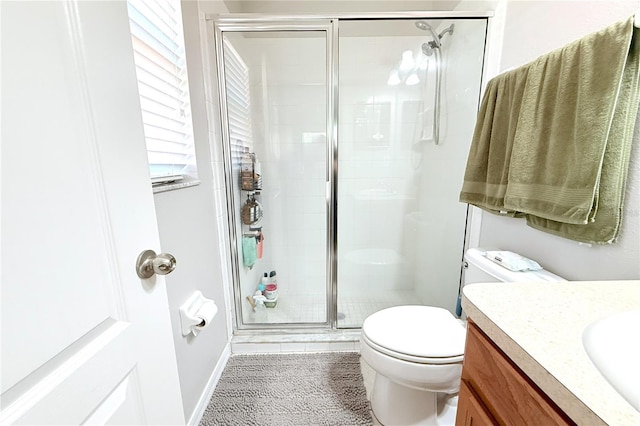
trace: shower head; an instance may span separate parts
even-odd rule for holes
[[[415,22],[416,27],[422,30],[428,31],[432,31],[432,29],[430,25],[425,21],[420,20]]]
[[[439,48],[441,44],[440,43],[440,39],[428,22],[421,20],[415,22],[416,27],[422,30],[430,32],[434,40],[428,43],[432,48]],[[423,53],[429,57],[430,53],[426,53],[424,45],[423,43]]]
[[[428,22],[421,20],[415,22],[416,27],[422,30],[430,32],[433,38],[433,40],[429,42],[422,45],[422,52],[427,56],[433,55],[433,49],[442,47],[440,40],[444,35],[448,33],[451,35],[454,33],[455,24],[451,24],[448,28],[445,29],[437,35],[431,26]]]

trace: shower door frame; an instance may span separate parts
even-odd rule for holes
[[[312,329],[318,333],[350,330],[354,328],[338,328],[337,307],[338,298],[337,277],[337,252],[338,138],[339,88],[339,21],[377,20],[456,19],[487,19],[481,81],[481,94],[485,84],[489,38],[490,18],[494,16],[493,11],[408,11],[402,12],[342,13],[332,14],[298,14],[284,15],[251,13],[216,15],[206,15],[205,19],[213,24],[220,115],[223,144],[225,188],[231,269],[233,285],[233,305],[234,309],[233,334],[257,330],[279,332],[306,332]],[[236,211],[233,190],[233,176],[226,99],[222,87],[226,86],[224,65],[223,32],[267,32],[271,31],[326,31],[327,96],[326,115],[326,218],[327,222],[326,271],[326,321],[314,323],[242,323],[242,301],[239,273],[239,261],[236,230]],[[469,240],[467,233],[470,217],[468,210],[465,226],[465,236],[461,254],[463,255]],[[459,286],[462,282],[462,269]]]
[[[331,250],[335,243],[332,239],[335,234],[333,227],[335,223],[333,200],[330,200],[331,188],[337,184],[331,171],[331,160],[334,156],[335,135],[337,135],[337,123],[333,108],[334,102],[333,96],[337,95],[337,79],[334,73],[334,61],[335,37],[334,24],[332,20],[315,18],[292,22],[292,19],[265,19],[267,20],[217,18],[214,22],[219,95],[224,158],[227,205],[233,287],[233,295],[235,312],[234,331],[262,329],[271,330],[285,327],[289,329],[297,328],[302,329],[317,328],[328,329],[331,325],[331,319],[336,316],[333,300],[334,296],[330,290],[330,284],[336,280],[332,277],[333,272]],[[306,32],[325,32],[326,62],[326,172],[325,176],[327,200],[326,216],[327,224],[327,259],[326,318],[325,322],[303,323],[246,323],[242,321],[242,301],[239,269],[240,265],[238,254],[236,229],[236,213],[230,140],[226,99],[222,87],[226,86],[224,63],[223,32],[275,32],[277,31]]]

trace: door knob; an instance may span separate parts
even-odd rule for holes
[[[167,275],[175,269],[176,265],[176,260],[173,255],[166,253],[157,254],[152,250],[146,250],[139,254],[136,264],[136,270],[137,274],[140,278],[145,279],[152,277],[154,274],[163,275]]]

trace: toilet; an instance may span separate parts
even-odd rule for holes
[[[443,308],[428,306],[409,305],[386,308],[371,315],[363,322],[360,349],[362,358],[376,373],[371,399],[371,407],[376,420],[384,426],[397,425],[454,425],[457,406],[457,398],[464,355],[466,332],[465,323]],[[469,249],[465,254],[466,265],[465,284],[476,282],[547,281],[564,281],[564,279],[545,270],[514,272],[486,258],[483,249]]]

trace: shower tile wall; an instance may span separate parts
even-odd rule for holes
[[[415,296],[412,249],[407,240],[406,215],[418,209],[418,182],[416,178],[414,144],[419,135],[420,113],[424,107],[422,86],[388,86],[387,81],[391,68],[397,64],[404,50],[419,48],[421,39],[417,37],[346,37],[341,40],[341,81],[340,88],[338,241],[339,257],[338,280],[340,302],[359,294],[364,298],[384,300],[395,291],[406,296],[400,303],[421,303]]]
[[[260,273],[276,270],[278,278],[278,306],[269,312],[268,323],[307,322],[326,322],[326,203],[325,194],[326,164],[326,114],[325,39],[321,37],[304,38],[277,38],[251,39],[251,52],[247,52],[245,60],[251,71],[251,93],[254,141],[254,148],[262,167],[263,185],[261,200],[264,209],[263,230],[265,237],[265,256],[255,264]],[[251,322],[251,314],[244,317]]]
[[[414,275],[422,282],[415,287],[419,299],[430,305],[439,306],[454,311],[458,291],[464,236],[464,223],[466,215],[466,204],[460,203],[458,199],[469,149],[476,119],[480,89],[480,79],[483,65],[484,33],[484,22],[456,20],[454,35],[443,38],[442,63],[443,67],[441,131],[441,142],[437,147],[432,143],[421,144],[422,163],[418,186],[420,195],[418,210],[411,218],[412,234],[420,236],[414,242],[416,260],[413,264]],[[448,27],[453,21],[444,21],[438,26],[439,30]]]
[[[261,159],[264,179],[264,190],[262,196],[265,212],[265,231],[270,253],[265,265],[269,269],[275,269],[278,274],[279,293],[324,293],[326,285],[325,271],[326,259],[326,210],[325,191],[326,161],[325,122],[325,89],[321,86],[285,86],[269,86],[267,98],[270,104],[269,127],[265,132],[266,145],[256,145],[256,152]]]
[[[340,60],[340,81],[338,247],[339,253],[338,282],[338,307],[345,311],[350,299],[357,295],[364,299],[378,296],[384,307],[402,304],[425,304],[455,310],[461,266],[466,208],[458,199],[477,111],[484,44],[485,21],[457,21],[454,35],[442,38],[442,91],[440,139],[437,147],[432,140],[436,63],[432,55],[426,74],[420,74],[420,83],[413,86],[402,84],[391,86],[387,84],[391,69],[398,66],[404,51],[411,50],[416,60],[423,58],[420,46],[431,38],[428,33],[418,30],[409,21],[341,23]],[[433,20],[434,28],[442,30],[453,22]],[[352,326],[347,319],[341,325]],[[390,34],[382,38],[379,33]],[[397,296],[393,301],[389,293]]]

